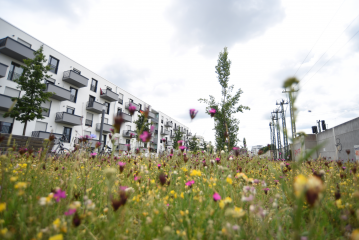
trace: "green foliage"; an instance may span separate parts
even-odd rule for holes
[[[238,140],[237,135],[239,128],[239,120],[234,117],[234,113],[243,112],[243,110],[250,110],[250,108],[242,105],[238,105],[240,96],[243,92],[240,88],[233,96],[234,85],[228,85],[229,81],[231,61],[228,58],[228,52],[226,46],[223,52],[220,52],[217,63],[216,70],[218,81],[222,88],[222,94],[223,98],[219,103],[211,94],[208,99],[199,98],[199,102],[207,104],[206,112],[209,114],[209,110],[212,108],[216,109],[216,113],[214,117],[215,123],[215,128],[214,126],[216,143],[217,150],[223,149],[225,145],[229,145],[229,149],[231,149],[238,144]],[[228,128],[229,139],[229,143],[226,143],[226,139],[225,135],[226,131],[226,124]]]
[[[246,140],[247,139],[243,138],[243,147],[246,148],[247,147],[246,144]]]
[[[183,139],[183,134],[178,127],[176,130],[174,130],[173,146],[173,149],[177,149],[178,147],[178,141]]]
[[[139,136],[143,131],[147,131],[148,132],[150,128],[150,124],[147,120],[147,118],[145,118],[145,115],[141,113],[141,114],[138,115],[138,119],[135,121],[134,122],[136,126],[137,131],[139,131],[138,138]]]
[[[263,152],[263,154],[267,152],[267,151],[271,149],[271,145],[269,144],[266,146],[261,148],[260,150],[264,151]]]
[[[197,142],[198,139],[195,134],[189,141],[189,149],[190,151],[194,151],[195,152],[199,150],[198,144],[198,140]]]
[[[5,112],[4,117],[9,117],[14,118],[18,121],[25,124],[23,130],[23,135],[25,135],[27,124],[27,122],[32,121],[36,119],[45,119],[42,115],[43,108],[42,110],[41,104],[46,102],[53,93],[48,93],[44,92],[46,89],[46,84],[42,82],[50,77],[46,72],[50,70],[50,66],[46,65],[47,61],[43,53],[43,47],[41,46],[38,50],[34,52],[34,59],[30,59],[24,60],[25,65],[20,67],[24,68],[23,69],[23,73],[19,78],[14,80],[19,86],[17,88],[26,93],[22,97],[16,98],[12,98],[12,101],[16,101],[15,106],[6,113]]]

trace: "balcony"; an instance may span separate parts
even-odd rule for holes
[[[152,123],[158,123],[158,118],[150,118]]]
[[[176,135],[172,133],[170,136],[170,138],[174,138],[175,136]]]
[[[110,130],[113,129],[113,126],[109,124],[105,123],[103,125],[103,131],[104,133],[108,133],[112,131]],[[97,123],[96,126],[96,131],[100,132],[101,124],[102,123]]]
[[[43,92],[50,92],[54,93],[50,98],[57,100],[62,101],[70,100],[70,95],[71,95],[70,91],[66,89],[55,85],[50,83],[46,83],[47,87],[45,91]]]
[[[71,70],[70,70],[63,72],[63,81],[64,81],[75,86],[80,88],[85,87],[87,87],[89,79]]]
[[[153,139],[149,142],[152,144],[156,144],[157,146],[158,141],[158,137],[153,137]]]
[[[119,143],[116,148],[117,151],[121,150],[122,151],[127,151],[128,149],[126,145],[126,144]]]
[[[87,110],[91,111],[95,113],[102,113],[102,109],[105,105],[95,101],[88,101],[86,106],[86,110]]]
[[[113,102],[118,101],[119,96],[118,94],[114,92],[109,89],[104,89],[106,90],[101,89],[100,96],[102,98],[108,101]]]
[[[75,115],[65,112],[57,112],[56,115],[55,122],[69,125],[73,126],[82,125],[82,121],[81,116]]]
[[[172,146],[173,144],[174,143],[170,140],[167,140],[166,142],[166,146]]]
[[[189,131],[187,135],[189,136],[192,136],[192,133],[190,132]]]
[[[122,116],[124,120],[124,122],[132,122],[132,116],[126,113],[122,112]]]
[[[156,118],[156,114],[151,112],[149,112],[148,118],[151,119],[155,119]],[[158,123],[158,120],[157,121]]]
[[[181,131],[181,132],[185,134],[186,132],[186,130],[182,128]]]
[[[134,131],[130,130],[123,130],[123,137],[130,138],[138,136],[136,135],[138,134]]]
[[[9,37],[7,37],[0,40],[0,53],[1,53],[8,56],[21,62],[25,59],[33,59],[34,57],[34,50],[13,39]]]
[[[169,121],[168,120],[165,124],[165,127],[173,127],[173,123]]]
[[[139,110],[139,105],[132,102],[131,101],[131,105],[132,105],[136,107],[136,110]],[[126,102],[125,107],[127,110],[129,108],[129,104],[130,103]]]
[[[11,99],[12,97],[6,95],[0,94],[0,111],[8,111],[12,105],[13,103]]]
[[[49,137],[51,134],[55,136],[56,140],[55,139],[55,143],[58,143],[58,139],[60,139],[61,138],[63,134],[54,133],[42,131],[34,131],[33,130],[31,138],[32,137],[41,138],[45,139],[49,139]]]
[[[8,66],[4,64],[0,63],[0,78],[2,78],[6,76],[6,74]]]
[[[161,135],[169,135],[170,133],[168,130],[164,129],[161,131]]]

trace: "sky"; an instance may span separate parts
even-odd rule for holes
[[[221,90],[215,71],[219,52],[228,46],[229,58],[232,62],[230,80],[236,90],[240,88],[243,92],[239,103],[251,109],[235,115],[240,121],[238,137],[241,141],[246,137],[247,147],[270,144],[270,113],[277,108],[276,101],[288,98],[282,87],[284,80],[295,75],[300,81],[298,96],[296,104],[298,109],[297,130],[311,133],[311,126],[315,126],[317,120],[325,120],[329,128],[343,123],[359,116],[359,1],[355,0],[172,0],[134,0],[130,1],[110,0],[69,0],[57,1],[31,0],[2,0],[0,16],[4,19],[48,45],[150,104],[153,108],[161,111],[188,126],[193,134],[204,136],[205,140],[214,142],[214,121],[205,112],[206,105],[199,103],[198,98],[207,98],[212,94],[219,102],[221,98]],[[189,116],[189,108],[198,109],[199,113],[192,122]],[[287,127],[290,131],[289,107],[286,112]]]

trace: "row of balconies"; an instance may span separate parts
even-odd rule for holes
[[[173,132],[172,134],[169,133],[171,132],[165,129],[163,129],[161,133],[161,135],[170,135],[171,138],[175,137],[174,136]],[[179,130],[183,133],[186,134],[186,132],[183,127],[178,127],[173,129],[175,130],[173,131]],[[165,127],[172,127],[173,125],[173,123],[168,121],[165,123]],[[192,133],[190,132],[189,131],[187,135],[189,136],[192,136]]]

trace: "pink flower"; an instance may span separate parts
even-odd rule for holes
[[[191,119],[194,119],[196,115],[196,114],[199,112],[195,110],[197,109],[190,109],[189,111]]]
[[[57,190],[55,194],[53,196],[57,203],[58,202],[59,202],[62,197],[63,199],[66,198],[66,192],[61,190],[60,188],[59,190]]]
[[[216,112],[216,109],[211,108],[211,110],[209,110],[209,112],[212,118],[215,114]]]
[[[183,142],[183,140],[180,140],[177,142],[179,146],[182,146]]]
[[[140,177],[136,176],[134,176],[134,180],[136,181],[140,180]]]
[[[213,199],[214,201],[218,201],[221,200],[221,197],[217,192],[213,194]]]
[[[96,142],[95,147],[98,148],[102,145],[101,144],[98,140],[98,142]]]
[[[97,153],[91,153],[91,157],[94,158],[97,156]]]
[[[161,164],[160,164],[157,165],[159,170],[161,168]]]
[[[68,216],[74,214],[76,211],[76,209],[69,209],[68,211],[64,213],[67,217]]]
[[[137,109],[136,106],[132,105],[132,103],[129,103],[128,112],[129,110],[131,117]]]
[[[141,142],[149,142],[152,136],[152,134],[146,131],[145,131],[140,135],[140,139],[143,141]]]
[[[185,185],[190,187],[196,182],[193,180],[189,181],[185,184]]]
[[[119,166],[123,167],[127,164],[124,162],[118,162],[118,164]]]
[[[129,187],[126,186],[120,186],[120,191],[124,191]]]
[[[187,148],[185,146],[179,146],[179,148],[182,152]]]

